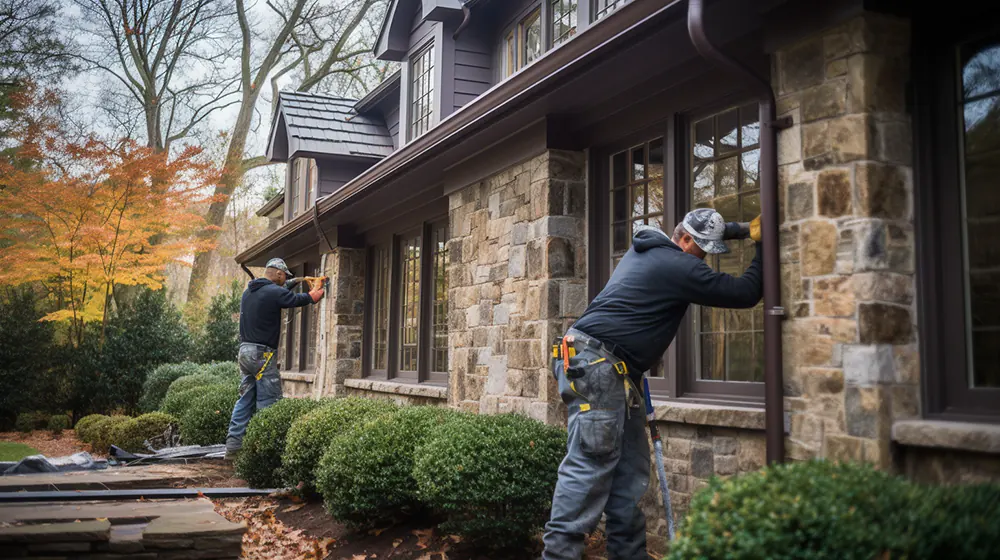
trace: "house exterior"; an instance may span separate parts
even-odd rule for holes
[[[358,101],[283,93],[276,110],[268,152],[272,160],[290,162],[282,225],[236,258],[245,266],[262,266],[269,257],[281,256],[299,273],[330,275],[331,286],[322,304],[287,317],[280,362],[287,394],[295,396],[360,395],[488,413],[514,411],[557,425],[567,417],[549,368],[551,342],[578,318],[629,246],[632,224],[655,224],[667,231],[691,208],[713,206],[728,219],[747,221],[764,211],[766,300],[746,311],[691,307],[677,339],[650,376],[661,433],[665,434],[668,477],[677,516],[710,476],[752,472],[771,460],[831,459],[869,462],[920,480],[944,483],[1000,478],[1000,188],[1000,12],[988,3],[961,1],[931,10],[906,1],[696,0],[394,0],[374,49],[378,58],[400,62],[401,70]],[[708,261],[719,270],[740,274],[753,254],[751,246]],[[655,491],[646,495],[651,533],[666,532]]]

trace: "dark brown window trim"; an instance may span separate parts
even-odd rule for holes
[[[915,233],[916,246],[918,310],[924,417],[936,419],[973,422],[1000,422],[1000,388],[969,389],[967,379],[968,373],[963,270],[961,252],[953,249],[962,246],[960,182],[961,155],[957,138],[960,128],[958,115],[956,45],[981,36],[1000,33],[997,9],[985,5],[956,12],[918,13],[913,20],[911,51],[913,133],[914,137]]]
[[[433,229],[449,224],[447,216],[439,216],[433,219],[421,221],[418,226],[404,229],[399,233],[388,235],[384,233],[370,238],[366,258],[368,272],[365,278],[365,309],[363,325],[362,358],[362,369],[364,378],[404,383],[440,385],[447,385],[449,373],[430,371],[431,360],[433,307]],[[418,338],[418,367],[416,371],[400,371],[400,330],[402,317],[401,262],[401,241],[417,234],[421,236],[420,263],[420,306]],[[375,247],[390,245],[388,365],[387,370],[373,370],[374,302],[374,284],[372,275],[375,267]]]

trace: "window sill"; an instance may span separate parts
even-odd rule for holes
[[[653,400],[655,419],[661,422],[670,422],[694,425],[710,426],[764,431],[765,427],[765,414],[763,409],[757,408],[689,403],[674,401],[659,401]]]
[[[893,423],[892,428],[892,439],[898,444],[905,446],[940,448],[985,453],[1000,453],[1000,425],[934,420],[912,420]]]
[[[369,379],[348,379],[343,383],[347,387],[362,390],[392,394],[446,400],[448,396],[448,387],[426,383],[422,383]]]
[[[281,379],[284,381],[290,381],[312,383],[314,380],[315,374],[311,372],[292,372],[286,371],[280,373]]]

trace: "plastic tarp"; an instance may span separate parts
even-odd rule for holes
[[[157,463],[186,462],[204,459],[223,459],[225,455],[225,444],[204,446],[183,446],[163,448],[151,453],[131,453],[112,445],[110,449],[111,460],[115,464],[136,465]]]
[[[61,472],[91,470],[98,470],[107,468],[108,462],[104,460],[95,460],[88,452],[79,452],[69,456],[50,458],[43,455],[34,455],[26,457],[17,462],[0,462],[0,472],[4,475]]]

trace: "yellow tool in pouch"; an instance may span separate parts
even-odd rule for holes
[[[750,238],[754,241],[758,243],[762,241],[761,220],[761,216],[759,215],[750,222]]]
[[[257,381],[261,380],[264,371],[267,367],[270,361],[274,354],[273,352],[266,352],[262,354],[265,356],[265,361],[256,376]]]

